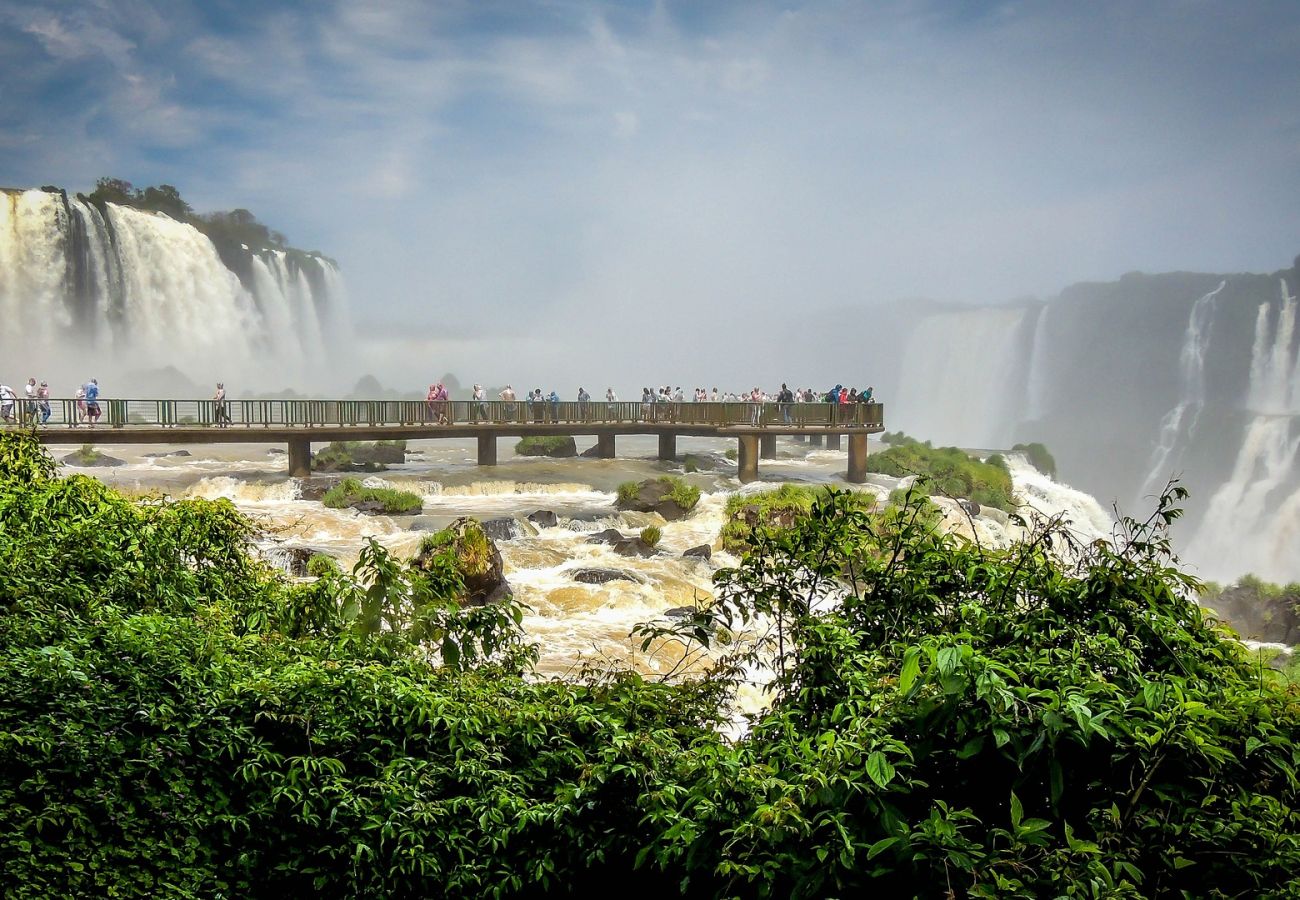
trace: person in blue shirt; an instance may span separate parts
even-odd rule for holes
[[[552,390],[548,398],[551,405],[552,413],[552,421],[557,422],[559,421],[560,404],[560,398],[557,392]]]
[[[90,426],[94,426],[97,422],[101,414],[101,412],[98,402],[99,390],[97,379],[92,378],[84,387],[85,395],[86,411]]]

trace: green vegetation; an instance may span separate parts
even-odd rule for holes
[[[669,484],[671,489],[665,497],[674,503],[684,512],[691,512],[699,502],[701,495],[700,489],[675,476],[665,476],[659,481]]]
[[[636,500],[640,487],[640,483],[633,481],[628,481],[619,484],[617,488],[617,505],[623,505],[630,504]]]
[[[736,448],[730,447],[725,450],[724,455],[728,460],[735,461],[738,457],[738,452]]]
[[[312,470],[329,472],[350,471],[377,472],[386,470],[389,464],[399,464],[405,461],[406,441],[401,440],[371,442],[349,441],[334,441],[312,455]]]
[[[1042,443],[1035,442],[1031,443],[1016,443],[1011,450],[1024,453],[1029,463],[1041,473],[1055,480],[1057,473],[1057,469],[1054,457]]]
[[[290,248],[284,235],[265,226],[247,208],[201,214],[194,211],[173,185],[164,185],[137,188],[129,181],[105,177],[98,180],[94,189],[85,199],[101,207],[107,202],[152,212],[160,212],[180,222],[188,223],[206,235],[219,247],[244,245],[254,251],[269,249],[285,250],[303,257],[322,255],[316,252],[306,253]]]
[[[467,576],[485,576],[491,569],[493,560],[491,543],[486,533],[478,523],[474,522],[474,526],[458,533],[450,529],[446,529],[427,536],[421,542],[419,555],[424,556],[446,549],[450,550],[456,561],[459,569]]]
[[[1086,545],[1067,569],[1046,548],[1071,539],[1053,523],[1006,550],[987,550],[925,526],[920,501],[871,512],[853,494],[824,490],[788,528],[756,528],[740,565],[717,573],[714,603],[677,620],[642,627],[643,648],[669,641],[722,654],[707,676],[649,681],[630,670],[593,671],[570,682],[537,676],[512,603],[462,609],[454,539],[432,537],[418,565],[368,543],[352,572],[294,584],[248,554],[253,528],[227,501],[132,501],[84,475],[64,478],[31,435],[3,433],[0,447],[0,863],[8,897],[458,897],[591,896],[630,882],[649,895],[708,897],[1293,897],[1300,888],[1300,792],[1296,778],[1300,696],[1186,600],[1200,586],[1172,565],[1166,526],[1177,517],[1175,488],[1146,524],[1124,520],[1117,545]],[[775,672],[773,703],[738,741],[720,736],[734,690],[760,660]],[[728,649],[715,643],[758,618],[765,638]]]
[[[677,476],[663,476],[639,482],[623,482],[617,489],[616,508],[641,511],[654,511],[670,520],[680,518],[695,508],[701,496],[700,490]]]
[[[807,516],[817,498],[825,493],[825,487],[789,484],[783,484],[777,489],[753,493],[730,495],[724,509],[726,517],[720,536],[723,548],[734,553],[744,552],[752,546],[752,537],[755,530],[761,528],[789,528]],[[857,509],[868,509],[874,504],[874,496],[864,493],[850,492],[843,501]]]
[[[63,462],[69,465],[81,467],[97,467],[122,465],[124,461],[102,453],[90,443],[85,443],[75,450],[63,457]]]
[[[341,570],[338,562],[334,557],[320,553],[315,553],[308,560],[306,564],[306,571],[308,575],[320,578],[341,575]]]
[[[649,547],[653,548],[657,546],[661,538],[661,530],[657,527],[652,525],[644,528],[640,533],[640,540]]]
[[[322,503],[329,508],[340,508],[361,506],[367,511],[371,511],[367,505],[375,505],[373,511],[394,515],[417,513],[423,507],[423,499],[415,493],[387,488],[366,488],[358,479],[346,478],[331,488],[322,496]]]
[[[1281,585],[1267,582],[1248,574],[1226,588],[1214,583],[1204,585],[1201,592],[1201,604],[1221,617],[1244,637],[1255,640],[1293,645],[1300,643],[1300,582]]]
[[[868,457],[867,471],[898,477],[917,475],[925,479],[929,491],[955,498],[965,498],[977,503],[1008,511],[1014,508],[1011,478],[1005,466],[977,460],[955,447],[933,448],[926,444],[909,441]]]
[[[909,436],[900,430],[896,432],[883,432],[880,439],[885,443],[896,446],[921,442],[916,439]],[[929,443],[927,440],[926,444],[928,447]]]
[[[516,455],[527,456],[567,457],[577,455],[576,442],[572,436],[562,435],[549,435],[545,436],[528,436],[521,439],[516,443],[514,450]]]
[[[684,473],[693,474],[699,471],[699,465],[696,459],[688,456],[684,461],[683,466]]]

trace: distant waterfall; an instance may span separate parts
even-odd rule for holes
[[[1300,443],[1300,393],[1295,388],[1298,371],[1295,345],[1296,299],[1282,279],[1279,304],[1261,304],[1257,312],[1247,402],[1255,416],[1247,426],[1230,476],[1211,498],[1204,520],[1188,548],[1188,556],[1199,560],[1210,577],[1253,572],[1269,580],[1291,580],[1295,577],[1296,559],[1300,557],[1300,473],[1296,466]]]
[[[890,422],[918,439],[970,447],[996,447],[1005,440],[1024,395],[1023,378],[1026,336],[1022,332],[1029,312],[1024,308],[983,308],[930,315],[919,322],[906,346],[898,396]]]
[[[1179,464],[1182,452],[1194,436],[1206,400],[1205,363],[1211,335],[1216,298],[1228,283],[1224,280],[1216,288],[1198,299],[1191,309],[1179,359],[1180,379],[1180,401],[1162,419],[1157,443],[1147,468],[1148,473],[1139,492],[1139,507],[1145,502],[1144,498],[1159,490],[1173,473],[1172,469]]]
[[[1036,318],[1030,352],[1029,372],[1026,387],[1026,408],[1024,418],[1029,421],[1037,421],[1049,413],[1047,376],[1049,352],[1047,342],[1047,330],[1051,306],[1044,305]]]
[[[209,238],[192,226],[162,215],[109,203],[101,210],[83,200],[47,191],[4,191],[0,198],[0,352],[7,379],[32,374],[61,376],[64,381],[172,366],[197,381],[238,380],[245,388],[253,378],[263,387],[300,383],[321,371],[347,330],[346,296],[335,264],[317,255],[277,250],[245,251],[249,262],[240,276],[230,269]]]

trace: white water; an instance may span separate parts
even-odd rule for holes
[[[73,386],[97,375],[110,397],[113,388],[104,375],[174,366],[192,380],[205,385],[216,380],[286,384],[320,375],[347,328],[346,296],[337,269],[325,258],[272,250],[249,253],[250,284],[246,285],[227,267],[210,240],[194,228],[164,215],[108,204],[105,215],[87,202],[44,191],[0,191],[0,314],[7,326],[0,328],[0,357],[17,382],[29,374],[49,378],[56,396],[71,395]]]
[[[1017,376],[1024,371],[1020,342],[1021,326],[1028,312],[1025,308],[989,308],[929,315],[916,326],[905,351],[897,403],[890,408],[893,426],[937,445],[948,444],[977,447],[996,447],[1005,439],[1025,391]]]
[[[1206,399],[1205,362],[1210,341],[1216,298],[1226,285],[1224,280],[1217,288],[1198,299],[1192,306],[1180,354],[1180,401],[1162,419],[1157,443],[1147,468],[1148,473],[1139,491],[1138,504],[1142,504],[1153,492],[1158,491],[1173,474],[1182,457],[1186,447],[1194,437]]]
[[[1187,557],[1196,563],[1206,577],[1228,580],[1250,572],[1268,580],[1287,581],[1296,578],[1300,547],[1300,474],[1297,470],[1297,452],[1300,448],[1298,371],[1295,344],[1296,298],[1282,279],[1278,305],[1261,304],[1257,313],[1246,405],[1256,415],[1248,424],[1230,476],[1213,495],[1201,525],[1187,549]]]
[[[1026,388],[1026,408],[1024,418],[1030,421],[1036,421],[1045,417],[1049,411],[1047,378],[1048,362],[1047,328],[1051,309],[1050,305],[1044,305],[1038,315],[1036,320],[1030,353],[1030,362]]]

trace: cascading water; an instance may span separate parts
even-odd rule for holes
[[[159,214],[112,204],[100,208],[83,200],[48,191],[3,191],[0,215],[0,352],[7,366],[19,374],[49,376],[62,393],[61,380],[75,384],[90,376],[172,366],[199,382],[240,379],[285,384],[313,376],[341,346],[347,327],[345,292],[335,264],[317,255],[282,250],[244,251],[249,255],[245,283],[229,268],[209,238],[190,225]]]
[[[1161,488],[1180,461],[1183,452],[1194,436],[1206,399],[1205,362],[1210,340],[1215,308],[1215,299],[1227,285],[1226,279],[1194,303],[1190,313],[1179,359],[1181,392],[1179,403],[1162,418],[1157,445],[1152,454],[1145,479],[1139,492],[1138,506],[1144,503],[1143,499]]]
[[[1047,329],[1051,307],[1044,304],[1036,319],[1030,353],[1029,373],[1026,386],[1026,420],[1033,421],[1043,418],[1048,412],[1047,362],[1048,358]]]
[[[1203,522],[1186,551],[1208,577],[1231,578],[1248,571],[1270,580],[1293,580],[1300,552],[1300,475],[1296,465],[1300,442],[1300,391],[1295,390],[1298,374],[1295,348],[1296,300],[1285,279],[1280,279],[1280,303],[1260,305],[1256,318],[1247,403],[1254,416],[1247,427],[1230,476],[1212,496]]]
[[[894,424],[922,440],[973,447],[997,447],[1007,437],[1009,423],[1017,417],[1024,390],[1018,376],[1024,371],[1022,327],[1029,312],[1024,308],[991,308],[931,315],[919,322],[906,347]]]

